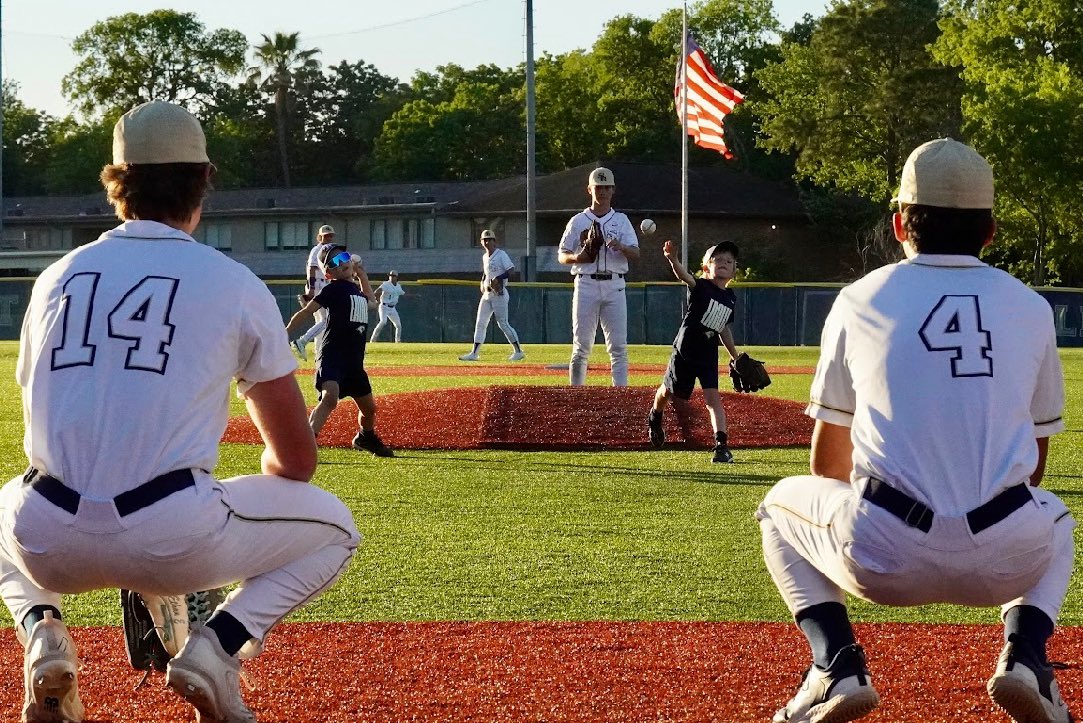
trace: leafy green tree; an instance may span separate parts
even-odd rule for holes
[[[295,79],[304,74],[313,72],[319,68],[319,62],[314,56],[320,52],[318,48],[301,49],[299,33],[275,33],[273,37],[262,35],[264,41],[254,49],[255,65],[248,68],[249,80],[273,96],[274,111],[282,184],[286,187],[290,186],[290,166],[288,148],[288,122],[294,103]]]
[[[886,202],[897,189],[898,176],[907,153],[921,143],[938,136],[957,135],[961,121],[959,103],[962,90],[957,68],[941,66],[932,56],[928,47],[939,37],[937,0],[853,0],[836,2],[817,25],[807,44],[793,41],[782,43],[782,60],[755,72],[765,94],[748,99],[750,110],[763,118],[759,145],[770,150],[797,153],[797,174],[819,185],[862,194],[875,201]]]
[[[606,146],[603,127],[600,122],[596,90],[600,87],[599,68],[588,53],[579,50],[560,55],[543,54],[535,63],[536,121],[536,144],[537,166],[540,172],[561,170],[604,157]]]
[[[240,31],[222,29],[209,33],[193,13],[182,13],[171,10],[157,10],[146,14],[128,13],[96,23],[72,42],[72,49],[79,59],[78,65],[62,79],[62,92],[86,116],[98,116],[117,109],[124,110],[150,100],[165,100],[185,105],[197,112],[206,107],[217,85],[243,70],[247,41]]]
[[[50,153],[49,136],[51,127],[56,121],[51,116],[25,105],[17,96],[19,85],[13,81],[4,79],[2,89],[3,119],[3,163],[2,172],[4,196],[38,195],[45,191],[45,172]]]
[[[1079,221],[1078,202],[1083,193],[1083,48],[1083,8],[1079,4],[1040,0],[1021,6],[1006,0],[953,0],[934,53],[945,63],[961,67],[966,89],[962,104],[967,134],[995,168],[997,185],[998,242],[987,253],[996,263],[1038,285],[1051,281],[1074,284],[1083,281],[1079,260],[1083,255],[1083,222]]]
[[[50,135],[51,156],[46,171],[46,191],[50,194],[62,195],[91,193],[102,190],[99,178],[103,166],[112,162],[112,130],[121,113],[119,108],[99,119],[80,123],[70,116],[53,125]]]

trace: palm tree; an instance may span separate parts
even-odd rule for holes
[[[301,72],[319,69],[321,63],[313,57],[321,51],[317,48],[303,50],[299,48],[299,33],[275,33],[273,38],[262,33],[263,43],[254,47],[254,58],[256,65],[247,69],[249,82],[259,85],[263,90],[273,93],[276,119],[276,125],[283,184],[289,188],[290,181],[287,145],[287,120],[290,103],[290,91],[294,86],[295,76]]]

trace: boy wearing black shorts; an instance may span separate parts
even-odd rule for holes
[[[351,443],[355,449],[368,451],[378,457],[393,457],[393,453],[374,432],[376,408],[369,379],[364,367],[368,322],[369,300],[374,297],[367,276],[359,261],[341,246],[328,246],[320,252],[320,265],[330,282],[319,293],[291,318],[287,326],[289,336],[311,324],[316,311],[322,308],[328,311],[327,323],[317,342],[316,372],[315,385],[320,395],[318,404],[311,413],[308,421],[316,437],[341,398],[352,397],[357,404],[359,431]]]
[[[697,377],[700,383],[711,420],[716,442],[712,457],[713,463],[733,463],[733,456],[728,447],[726,419],[719,390],[718,347],[724,345],[731,358],[736,360],[738,351],[734,343],[731,328],[736,297],[733,291],[727,288],[735,276],[738,248],[733,242],[724,241],[709,248],[702,258],[702,278],[698,279],[686,270],[678,259],[671,241],[666,240],[662,249],[676,277],[689,287],[688,308],[674,342],[670,361],[662,383],[657,390],[653,407],[648,416],[649,439],[653,447],[660,448],[664,445],[663,411],[672,398],[690,400]]]

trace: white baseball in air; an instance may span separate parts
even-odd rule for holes
[[[640,224],[640,228],[643,233],[648,235],[652,234],[656,231],[657,227],[655,222],[651,219],[647,218],[642,220]]]

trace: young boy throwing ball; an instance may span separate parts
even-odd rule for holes
[[[728,447],[726,419],[719,390],[718,347],[723,344],[732,359],[739,357],[731,329],[736,296],[728,286],[735,276],[738,248],[733,242],[724,241],[709,248],[702,257],[702,278],[696,279],[680,262],[671,241],[666,240],[662,249],[676,277],[689,287],[687,310],[674,342],[670,361],[663,380],[656,393],[653,407],[648,416],[649,440],[654,448],[664,446],[665,438],[662,422],[664,409],[673,397],[683,400],[690,400],[697,377],[700,382],[711,421],[716,443],[713,452],[712,463],[733,463],[733,456]]]
[[[320,265],[330,282],[310,301],[290,319],[286,329],[289,336],[311,323],[316,311],[322,308],[328,311],[327,323],[317,346],[316,373],[315,384],[320,396],[318,405],[311,412],[309,422],[313,432],[317,437],[328,417],[343,397],[353,397],[358,407],[359,432],[351,444],[355,449],[368,451],[378,457],[393,457],[393,453],[374,432],[376,408],[371,386],[364,364],[368,323],[369,300],[373,295],[366,273],[358,260],[342,247],[329,245],[320,254]]]

